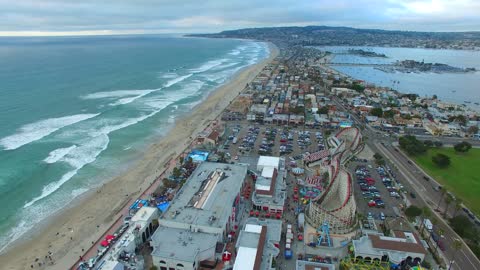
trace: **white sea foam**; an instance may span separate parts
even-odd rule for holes
[[[49,184],[43,187],[41,194],[30,201],[24,205],[24,208],[28,208],[38,201],[50,195],[54,192],[58,190],[61,186],[67,182],[82,168],[86,165],[96,160],[97,156],[103,151],[107,148],[109,141],[109,137],[103,133],[102,135],[89,139],[86,143],[77,147],[73,149],[59,160],[66,162],[70,165],[73,169],[64,174],[58,181],[49,183]]]
[[[189,74],[187,75],[181,76],[171,80],[167,81],[167,83],[163,86],[168,87],[169,87],[178,83],[192,76],[194,74]]]
[[[222,59],[212,60],[205,63],[199,67],[195,69],[191,69],[192,72],[197,73],[201,73],[209,70],[215,67],[220,65],[228,60],[229,59],[224,58]]]
[[[140,98],[153,92],[162,89],[158,88],[156,89],[131,90],[120,90],[101,92],[92,93],[81,97],[83,99],[118,99],[118,100],[108,105],[114,106],[119,105],[124,105],[132,102]]]
[[[213,70],[218,70],[223,69],[234,66],[239,64],[239,62],[233,62],[231,63],[225,64],[217,66],[218,67],[213,68]]]
[[[77,147],[76,145],[72,145],[72,146],[66,148],[62,148],[56,149],[50,152],[48,157],[44,159],[44,163],[45,162],[50,164],[55,163],[69,153],[69,152]]]
[[[238,49],[236,49],[232,51],[228,54],[230,55],[234,55],[232,56],[239,55],[241,51]]]
[[[77,114],[79,115],[65,116],[66,117],[52,118],[43,120],[23,126],[14,134],[0,139],[0,144],[7,150],[13,150],[30,143],[41,139],[64,127],[95,117],[100,114]]]

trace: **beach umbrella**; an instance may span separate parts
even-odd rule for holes
[[[111,235],[107,235],[105,238],[105,240],[109,241],[109,242],[115,239],[115,236]]]
[[[270,218],[271,214],[269,213],[268,212],[265,216],[266,218]]]
[[[250,212],[250,216],[253,216],[254,215],[254,211],[252,209]]]
[[[100,246],[107,247],[109,246],[109,242],[107,240],[103,240],[100,244],[102,245]]]
[[[232,256],[232,254],[230,252],[226,251],[222,254],[222,261],[227,262],[225,261],[230,261]]]
[[[259,211],[256,211],[255,214],[257,217],[260,215]]]

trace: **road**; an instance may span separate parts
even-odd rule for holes
[[[433,187],[437,185],[431,181],[427,181],[423,179],[424,174],[412,163],[410,165],[408,158],[399,152],[395,151],[393,146],[391,146],[392,139],[378,134],[376,130],[365,124],[356,116],[352,115],[354,120],[359,127],[364,127],[363,133],[368,139],[364,142],[375,152],[380,153],[392,162],[398,170],[397,179],[404,185],[407,190],[415,190],[418,195],[415,199],[410,199],[413,203],[419,207],[429,206],[439,222],[435,226],[445,232],[443,239],[446,249],[444,253],[448,261],[455,261],[452,265],[451,269],[465,269],[480,270],[480,261],[466,245],[462,240],[462,248],[457,252],[451,248],[454,240],[460,238],[440,215],[435,210],[438,202],[439,194]],[[345,111],[349,111],[336,99],[334,99],[338,106]]]

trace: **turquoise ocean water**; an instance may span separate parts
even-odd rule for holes
[[[225,82],[236,72],[267,57],[269,52],[266,44],[249,41],[217,39],[186,38],[167,36],[110,36],[98,37],[0,38],[0,206],[0,246],[4,248],[9,243],[24,236],[36,224],[69,203],[76,197],[115,175],[123,164],[127,164],[139,158],[146,147],[161,135],[166,133],[179,117],[189,112],[217,87]]]

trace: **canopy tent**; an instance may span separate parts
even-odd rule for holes
[[[108,247],[109,246],[109,242],[106,240],[104,240],[99,244],[104,247]]]
[[[304,169],[296,167],[297,168],[293,168],[292,170],[292,173],[296,175],[302,175],[304,173]]]

